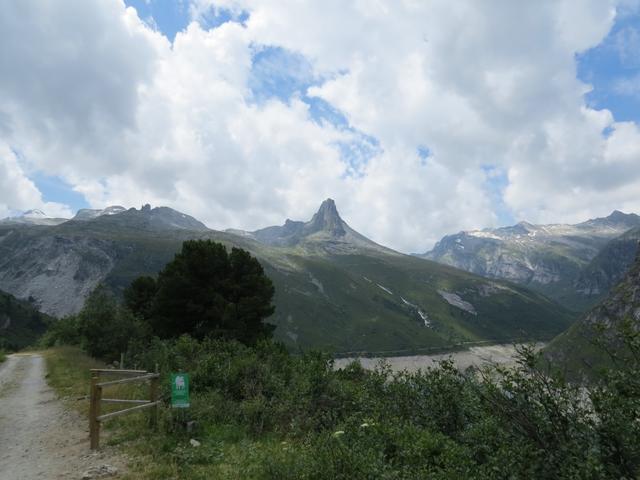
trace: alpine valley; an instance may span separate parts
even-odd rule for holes
[[[28,299],[45,314],[60,317],[78,312],[82,308],[84,300],[97,285],[104,284],[118,295],[139,275],[154,275],[169,262],[186,239],[210,239],[247,250],[256,256],[275,285],[275,313],[268,321],[276,325],[276,337],[292,349],[322,348],[336,352],[413,352],[452,348],[475,342],[502,342],[529,339],[549,339],[566,329],[575,316],[561,305],[526,287],[496,279],[491,279],[418,257],[403,254],[377,244],[354,230],[341,218],[333,200],[327,199],[309,222],[287,220],[285,224],[250,232],[236,230],[214,231],[192,217],[166,207],[134,209],[111,207],[105,210],[82,210],[71,220],[49,219],[42,212],[0,221],[0,289],[21,299]],[[571,258],[566,264],[588,265],[611,239],[622,233],[618,220],[613,218],[607,232],[550,246],[549,250],[560,251],[553,259]],[[637,218],[624,216],[624,222],[640,224]],[[472,262],[456,266],[473,270]],[[513,280],[522,280],[516,275],[502,275]],[[571,278],[576,278],[580,268],[575,267]],[[484,242],[485,237],[467,236]],[[495,236],[499,235],[487,231],[486,237]],[[594,225],[593,231],[605,231]]]

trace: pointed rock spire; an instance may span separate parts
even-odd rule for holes
[[[319,209],[305,228],[309,233],[320,231],[326,231],[334,235],[341,236],[345,234],[344,223],[339,214],[337,208],[333,199],[327,198],[321,205]]]

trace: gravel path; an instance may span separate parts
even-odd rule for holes
[[[0,476],[1,480],[70,479],[81,479],[85,473],[93,467],[99,467],[106,464],[113,465],[121,472],[123,461],[115,459],[108,449],[93,454],[89,452],[87,421],[76,413],[65,408],[45,381],[45,368],[44,359],[39,355],[11,355],[0,367]]]

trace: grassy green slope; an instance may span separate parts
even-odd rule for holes
[[[445,266],[407,256],[376,256],[350,255],[348,256],[301,258],[305,274],[297,277],[297,286],[289,277],[286,288],[279,290],[275,320],[285,341],[291,345],[295,344],[294,339],[303,346],[320,344],[341,351],[373,350],[377,351],[445,347],[460,343],[488,340],[507,341],[528,338],[551,338],[569,325],[573,316],[561,307],[538,294],[517,286],[494,282]],[[450,304],[439,294],[438,290],[456,293],[476,308],[477,316]],[[429,327],[425,327],[418,310],[429,317]],[[309,309],[310,298],[314,307]]]

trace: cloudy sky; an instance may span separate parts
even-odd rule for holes
[[[378,242],[406,251],[425,251],[443,235],[466,229],[508,224],[523,219],[533,222],[576,222],[618,210],[640,212],[640,2],[632,0],[479,0],[0,0],[0,217],[39,207],[51,215],[68,216],[83,207],[167,205],[195,216],[214,228],[254,229],[291,219],[308,219],[324,198],[334,197],[344,218],[355,228]]]

